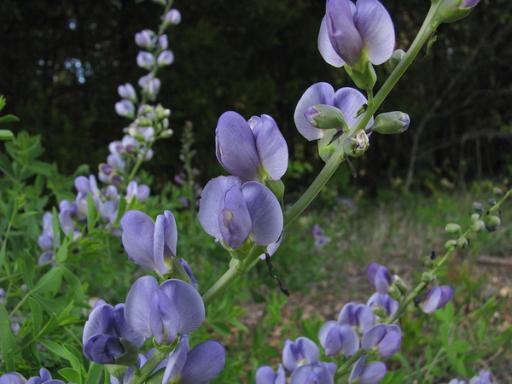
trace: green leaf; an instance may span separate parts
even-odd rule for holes
[[[60,287],[62,282],[63,270],[60,266],[58,266],[51,269],[45,274],[41,278],[36,285],[32,290],[32,293],[37,292],[49,292],[54,296]]]
[[[14,134],[9,130],[0,130],[0,140],[3,141],[9,141],[13,139],[14,138]],[[0,121],[1,123],[1,119],[0,117]]]
[[[103,366],[95,363],[91,363],[88,371],[87,376],[86,384],[97,384],[101,382],[101,376],[103,372]]]
[[[60,245],[60,226],[58,214],[57,209],[53,206],[52,213],[52,222],[53,242],[53,246],[54,254],[55,254]]]
[[[82,365],[81,358],[74,355],[69,349],[62,345],[57,343],[50,340],[41,341],[41,344],[46,347],[49,351],[58,356],[68,361],[71,365],[74,370],[78,372],[82,372]]]
[[[0,117],[0,124],[10,123],[19,122],[20,120],[17,116],[10,114],[8,114]]]
[[[67,382],[72,383],[79,383],[81,382],[81,378],[80,373],[75,370],[71,368],[67,367],[62,369],[58,371],[59,373]]]
[[[94,229],[97,219],[97,213],[96,206],[95,202],[91,193],[90,192],[87,196],[87,222],[88,232],[91,233]]]
[[[56,261],[60,264],[65,262],[68,256],[68,248],[69,244],[71,241],[70,236],[74,236],[71,230],[70,233],[64,239],[61,245],[58,249],[56,257]]]
[[[43,312],[41,304],[33,297],[31,297],[28,299],[31,312],[32,323],[33,333],[35,334],[39,333],[42,327],[43,319]]]
[[[2,354],[2,359],[5,364],[6,371],[12,371],[15,369],[14,362],[15,352],[17,348],[16,342],[11,330],[10,323],[9,315],[4,306],[5,305],[0,305],[0,346]]]

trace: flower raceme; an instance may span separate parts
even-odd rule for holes
[[[274,119],[270,115],[254,116],[247,121],[239,114],[235,112],[229,111],[222,114],[218,121],[216,129],[216,151],[217,157],[222,166],[231,174],[240,178],[245,181],[270,179],[279,180],[287,170],[288,162],[288,147]]]
[[[6,373],[0,377],[0,384],[64,384],[64,381],[51,378],[53,377],[48,370],[42,367],[39,372],[39,376],[32,377],[27,380],[20,374],[16,372],[10,372]]]
[[[283,227],[283,216],[280,204],[272,192],[262,184],[252,181],[243,183],[239,178],[232,176],[220,176],[209,181],[203,190],[201,195],[199,211],[199,220],[205,231],[228,247],[235,249],[239,248],[249,239],[260,245],[266,246],[279,240]]]

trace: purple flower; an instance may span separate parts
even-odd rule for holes
[[[366,365],[366,356],[363,356],[356,362],[352,370],[349,380],[350,384],[354,383],[367,384],[376,384],[380,382],[384,377],[386,375],[387,369],[384,363],[380,362],[372,362]]]
[[[129,118],[133,118],[134,116],[135,108],[132,102],[128,100],[124,99],[115,104],[115,110],[118,115],[124,117]]]
[[[340,67],[344,65],[355,66],[363,64],[367,60],[376,65],[382,64],[392,56],[395,45],[395,33],[393,23],[389,14],[382,4],[376,0],[357,0],[356,4],[349,0],[327,0],[326,9],[326,14],[322,21],[318,38],[318,48],[322,56],[327,63],[336,67]]]
[[[282,365],[279,365],[277,372],[273,372],[275,371],[269,366],[263,366],[259,368],[256,373],[256,384],[286,384],[286,376],[285,371]]]
[[[319,362],[321,363],[317,363],[306,365],[301,366],[294,371],[291,377],[290,384],[334,384],[334,376],[336,369],[336,364],[332,363],[323,363]]]
[[[124,358],[128,360],[131,354],[144,343],[144,337],[132,329],[125,319],[125,304],[119,304],[114,307],[108,304],[100,304],[93,309],[84,327],[83,336],[83,350],[86,357],[91,361],[101,364],[110,364],[119,363],[120,359]]]
[[[242,183],[238,178],[231,176],[220,176],[209,181],[203,190],[201,195],[199,213],[199,221],[207,233],[234,249],[238,248],[250,237],[257,245],[268,245],[279,240],[283,227],[283,216],[280,205],[273,193],[263,185],[253,181]]]
[[[131,327],[146,338],[153,336],[158,344],[171,343],[179,336],[187,334],[197,329],[203,322],[205,318],[205,309],[203,301],[197,290],[191,285],[176,279],[167,280],[159,286],[155,278],[147,275],[138,279],[132,286],[127,296],[125,308],[126,320]]]
[[[294,372],[297,368],[301,366],[318,362],[320,357],[320,352],[316,344],[311,340],[305,337],[299,337],[294,341],[286,340],[282,353],[282,363],[285,369],[289,372]]]
[[[327,356],[335,356],[341,352],[344,356],[351,356],[355,354],[359,348],[359,340],[358,336],[352,327],[348,325],[342,325],[335,321],[329,321],[320,328],[319,336],[320,343],[324,349]]]
[[[66,384],[61,380],[53,379],[50,373],[47,369],[43,368],[41,368],[39,372],[39,377],[32,377],[25,383],[28,384]]]
[[[148,186],[144,184],[138,185],[137,181],[132,181],[128,184],[127,189],[126,196],[129,201],[135,198],[136,199],[140,202],[144,202],[148,198],[150,194],[150,190]]]
[[[319,250],[323,248],[330,240],[330,238],[329,237],[325,235],[325,233],[318,223],[313,226],[312,234],[314,239],[315,247],[315,248]]]
[[[362,304],[354,303],[346,303],[340,312],[338,319],[338,323],[341,325],[348,325],[359,328],[362,332],[366,332],[369,329],[374,326],[376,320],[371,308],[366,305]]]
[[[492,384],[493,380],[491,372],[484,370],[479,371],[479,375],[474,377],[470,379],[469,384]]]
[[[137,95],[134,88],[130,83],[125,83],[127,84],[119,85],[117,89],[119,96],[124,99],[127,99],[132,101],[136,101],[137,99]]]
[[[383,294],[387,293],[392,282],[391,276],[387,268],[377,263],[372,263],[368,266],[367,273],[368,279],[371,284],[375,287],[376,291]]]
[[[178,25],[181,21],[182,17],[180,12],[176,9],[171,9],[165,16],[165,21],[168,23],[172,25]]]
[[[390,325],[386,324],[378,324],[364,333],[362,341],[362,348],[369,350],[374,348],[377,349],[381,357],[388,357],[397,352],[401,344],[401,332],[400,327],[394,324]]]
[[[43,224],[43,230],[41,234],[38,239],[38,244],[42,251],[47,251],[53,249],[53,222],[52,213],[46,212],[43,216],[42,222]]]
[[[137,58],[137,65],[142,68],[149,70],[151,70],[155,63],[155,59],[153,55],[149,52],[145,51],[142,51],[138,53]]]
[[[376,292],[368,300],[367,304],[372,310],[378,308],[382,308],[388,316],[394,315],[397,311],[399,307],[399,302],[391,298],[388,294],[384,294]]]
[[[139,47],[147,49],[152,49],[154,46],[155,33],[152,31],[147,29],[142,31],[135,34],[135,42]]]
[[[206,384],[218,376],[225,366],[225,349],[220,343],[213,341],[206,341],[197,345],[191,350],[189,350],[188,336],[182,336],[177,347],[169,356],[164,374],[162,383],[199,384]]]
[[[321,129],[312,124],[310,115],[312,107],[316,105],[326,105],[335,107],[339,109],[345,123],[348,128],[355,126],[361,118],[358,114],[360,110],[368,101],[363,94],[355,89],[347,87],[339,89],[335,92],[333,88],[329,83],[321,82],[312,85],[303,94],[296,107],[294,115],[294,120],[299,133],[309,141],[318,140],[327,135],[332,130],[326,129]],[[373,124],[373,117],[367,125],[367,128]]]
[[[159,66],[163,66],[170,65],[174,62],[174,55],[172,51],[168,50],[163,50],[159,55],[157,59],[157,63]]]
[[[59,203],[59,222],[64,233],[67,234],[71,233],[75,228],[73,220],[76,216],[78,212],[78,209],[76,203],[64,200]]]
[[[218,160],[228,172],[245,180],[257,180],[267,177],[273,180],[279,180],[286,171],[288,164],[288,150],[286,142],[273,118],[269,115],[253,116],[248,122],[238,113],[230,111],[222,114],[217,124],[216,131],[216,152]]]
[[[430,289],[422,301],[419,305],[424,312],[428,314],[434,312],[434,311],[443,307],[452,299],[454,292],[453,288],[446,286],[437,286]]]
[[[158,50],[164,50],[168,48],[168,39],[167,35],[164,34],[159,36],[157,41],[158,45]]]
[[[463,0],[462,4],[462,8],[472,8],[479,4],[480,0]]]
[[[172,257],[176,256],[177,252],[177,242],[178,236],[176,222],[174,217],[170,211],[165,211],[164,214],[157,216],[155,223],[144,212],[133,210],[125,213],[120,223],[122,231],[122,242],[125,250],[132,261],[141,266],[146,268],[153,269],[163,276],[169,271]]]
[[[138,82],[139,85],[142,89],[145,94],[152,100],[154,100],[159,91],[161,84],[160,80],[159,79],[154,77],[155,76],[151,73],[147,75],[140,78]]]
[[[0,376],[0,384],[26,384],[26,379],[20,374],[16,372],[8,372]]]

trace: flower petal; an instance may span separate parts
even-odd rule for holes
[[[143,276],[135,281],[128,293],[125,305],[125,315],[127,323],[137,332],[147,338],[152,335],[150,325],[151,303],[153,295],[158,288],[158,284],[155,278],[151,276]]]
[[[296,369],[293,373],[291,377],[291,384],[310,384],[314,383],[323,384],[334,384],[333,376],[329,370],[325,365],[318,363],[314,364],[304,365]]]
[[[225,365],[225,349],[221,344],[215,341],[206,341],[197,345],[189,352],[186,363],[183,369],[180,383],[185,384],[204,384],[208,383],[220,374]]]
[[[154,224],[150,217],[143,212],[134,210],[125,213],[120,223],[122,230],[122,241],[124,248],[130,259],[139,265],[148,268],[154,268],[153,251]]]
[[[333,47],[329,38],[325,15],[322,20],[318,36],[318,40],[317,42],[319,51],[323,59],[329,64],[337,68],[341,67],[345,64],[343,60],[336,52]]]
[[[279,180],[286,172],[288,165],[288,147],[286,142],[275,121],[271,116],[265,114],[260,117],[254,116],[248,121],[253,131],[255,137],[257,149],[260,161],[263,167],[273,180]]]
[[[88,340],[95,335],[106,333],[105,331],[110,327],[113,322],[114,318],[114,309],[111,305],[107,304],[103,304],[94,308],[91,312],[87,321],[84,326],[83,332],[82,343],[85,345]]]
[[[378,65],[383,63],[390,59],[393,53],[395,45],[395,32],[393,22],[388,12],[382,4],[377,0],[357,0],[356,6],[357,10],[355,16],[355,23],[363,39],[370,60],[373,64]]]
[[[309,141],[317,140],[323,137],[324,133],[322,129],[315,128],[308,120],[305,116],[306,111],[311,107],[318,104],[322,104],[333,105],[334,91],[333,87],[330,84],[323,82],[312,84],[301,97],[296,107],[294,114],[294,118],[295,124],[300,134],[306,138]]]
[[[251,232],[253,226],[247,204],[240,188],[238,185],[234,185],[225,194],[224,202],[218,215],[219,225],[220,230],[224,243],[235,249],[239,248],[246,240]]]
[[[258,178],[260,162],[258,155],[254,136],[247,121],[239,114],[233,111],[229,111],[222,114],[218,121],[216,129],[216,151],[218,160],[228,172],[245,180],[254,180]]]
[[[341,110],[343,114],[345,121],[349,127],[353,127],[358,123],[361,118],[358,114],[363,106],[368,102],[366,98],[362,93],[357,90],[353,88],[348,87],[344,87],[337,90],[334,96],[333,104]],[[368,127],[373,124],[373,117],[367,126]]]
[[[280,204],[274,194],[266,187],[256,182],[248,182],[243,184],[242,189],[242,193],[246,202],[252,221],[252,235],[256,243],[260,245],[268,245],[278,240],[283,230],[283,216]]]
[[[187,356],[189,352],[188,336],[183,336],[180,340],[179,344],[176,348],[169,356],[166,367],[163,377],[162,383],[167,383],[172,380],[175,381],[179,381],[182,372],[184,367],[187,360]]]
[[[84,346],[84,354],[89,360],[100,364],[113,364],[117,358],[123,355],[125,351],[119,339],[113,336],[99,334],[101,335],[96,335],[87,340],[87,342]]]

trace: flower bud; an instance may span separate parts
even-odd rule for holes
[[[483,213],[484,207],[483,209],[483,204],[480,202],[474,202],[473,205],[473,209],[476,213],[481,214]]]
[[[473,223],[477,222],[480,218],[480,215],[476,213],[475,213],[471,215],[471,222]]]
[[[164,50],[168,48],[168,36],[164,34],[162,35],[160,35],[157,40],[157,46],[158,50]]]
[[[381,134],[396,134],[405,132],[408,128],[410,123],[410,118],[408,114],[398,111],[389,112],[380,114],[376,116],[375,121],[371,128],[373,132]]]
[[[137,99],[137,95],[134,88],[130,83],[128,83],[118,86],[118,93],[121,98],[127,99],[135,102]]]
[[[165,22],[169,24],[170,25],[178,25],[181,21],[182,17],[180,11],[176,9],[171,9],[165,16]]]
[[[154,41],[155,33],[152,31],[147,29],[142,31],[135,34],[135,42],[138,46],[146,49],[150,49],[154,48]]]
[[[333,106],[328,105],[324,104],[318,104],[308,108],[304,115],[308,121],[313,127],[323,129],[338,129],[347,127],[341,110]]]
[[[151,70],[155,63],[155,58],[150,52],[142,51],[138,53],[137,58],[137,65],[142,68],[149,70]]]
[[[469,244],[469,240],[464,236],[462,236],[457,239],[457,247],[462,248],[466,248]]]
[[[449,240],[445,243],[445,247],[448,251],[449,250],[456,247],[457,245],[457,241],[452,239],[453,240]]]
[[[160,53],[157,60],[157,64],[160,66],[162,66],[171,65],[174,61],[174,55],[172,51],[168,50],[164,50],[164,51]]]
[[[472,225],[472,230],[475,232],[479,232],[485,229],[485,223],[481,220],[476,220]]]
[[[369,146],[369,139],[365,131],[359,131],[356,136],[357,137],[345,141],[345,153],[350,156],[357,157],[361,156],[365,153]]]
[[[461,230],[461,228],[459,224],[454,223],[450,223],[446,225],[445,230],[446,232],[451,233],[459,233]]]
[[[128,100],[125,99],[120,101],[115,104],[115,108],[116,112],[119,116],[130,118],[134,117],[135,108],[132,102]]]
[[[485,226],[488,231],[491,232],[495,231],[500,224],[501,224],[501,220],[498,216],[494,215],[490,215],[486,218],[485,222]]]
[[[447,286],[437,286],[430,289],[419,305],[424,312],[428,314],[434,312],[434,311],[443,307],[450,301],[453,296],[454,292],[452,287]]]
[[[449,23],[457,21],[465,17],[470,14],[471,10],[481,1],[479,0],[440,0],[441,2],[437,11],[437,20],[442,23]]]

